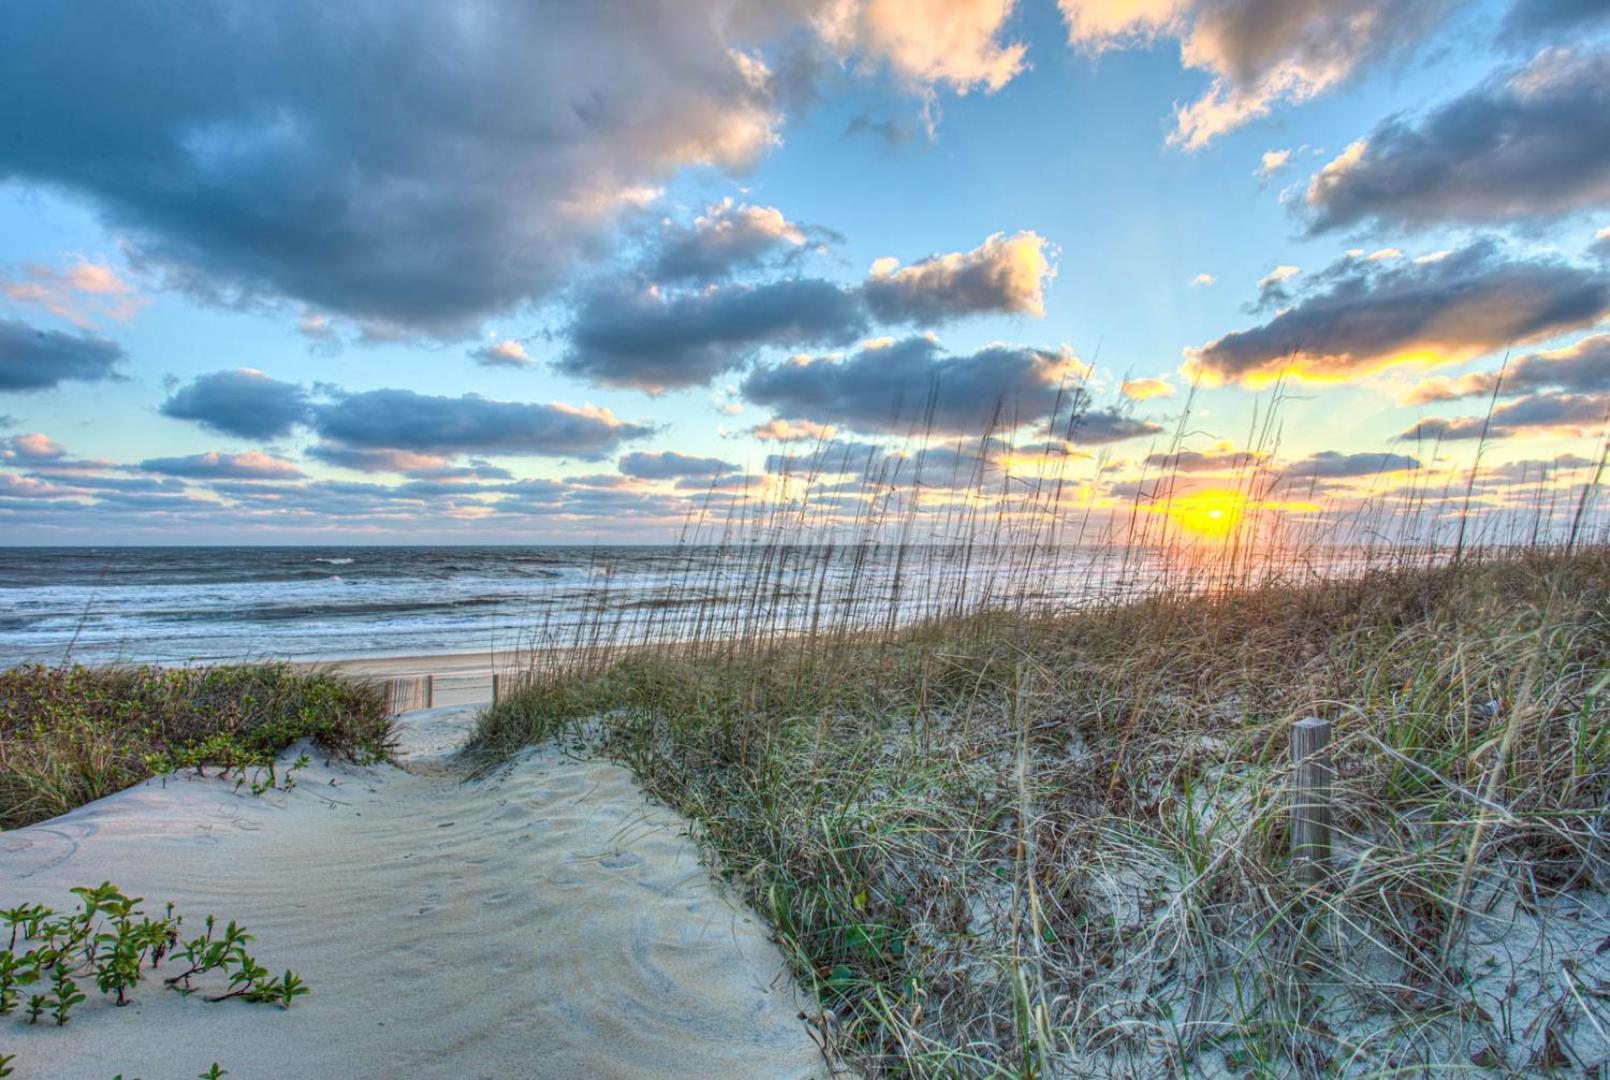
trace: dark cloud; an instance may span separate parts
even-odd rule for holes
[[[1044,239],[1029,231],[1011,235],[995,234],[974,250],[933,256],[903,268],[893,259],[878,259],[862,285],[852,288],[816,278],[788,278],[762,284],[731,284],[667,290],[646,282],[666,275],[666,267],[652,262],[622,280],[599,283],[584,293],[568,331],[569,348],[558,364],[561,370],[599,384],[631,387],[652,393],[708,383],[719,375],[747,364],[763,347],[795,349],[844,346],[865,335],[874,321],[934,325],[981,314],[1043,314],[1043,286],[1052,274]],[[791,230],[798,244],[807,244],[806,233],[770,209],[719,204],[688,229],[668,225],[674,242],[660,254],[661,265],[669,254],[680,276],[708,279],[773,250]]]
[[[1610,202],[1610,52],[1579,55],[1558,51],[1545,53],[1524,68],[1504,72],[1417,120],[1391,117],[1315,175],[1306,191],[1311,231],[1317,233],[1364,223],[1416,227],[1453,223],[1484,224],[1546,220]]]
[[[193,421],[218,433],[255,439],[284,437],[309,417],[310,398],[300,385],[278,381],[254,369],[242,368],[215,372],[200,376],[174,392],[158,409],[165,416]]]
[[[1047,350],[993,345],[970,355],[949,356],[929,338],[914,337],[880,348],[866,348],[842,360],[789,361],[755,370],[742,383],[742,394],[749,402],[770,407],[781,417],[827,421],[861,431],[903,433],[915,427],[960,434],[981,433],[995,421],[1008,426],[1046,418],[1058,403],[1070,400],[1069,383],[1085,371],[1074,357]]]
[[[303,475],[290,461],[257,451],[235,454],[224,454],[217,451],[186,456],[147,459],[139,464],[140,469],[169,476],[202,479],[294,479]]]
[[[828,230],[790,222],[776,208],[738,204],[729,197],[707,208],[689,225],[665,221],[654,238],[654,250],[642,271],[650,280],[669,283],[684,282],[707,283],[726,280],[739,271],[792,263],[802,254],[843,238]]]
[[[1399,439],[1417,441],[1451,441],[1481,438],[1485,432],[1487,438],[1496,439],[1523,433],[1587,434],[1602,431],[1610,417],[1610,394],[1546,394],[1524,397],[1492,409],[1490,420],[1481,416],[1454,418],[1429,418],[1418,423],[1403,433]]]
[[[65,381],[91,382],[119,378],[116,369],[126,358],[124,351],[114,342],[91,334],[41,330],[15,320],[0,319],[0,392],[32,392],[53,388]]]
[[[1290,463],[1283,471],[1288,480],[1355,478],[1420,468],[1421,462],[1412,456],[1395,453],[1373,452],[1347,453],[1336,451],[1322,451]]]
[[[1043,286],[1052,273],[1044,238],[1032,232],[1020,232],[1013,235],[995,234],[971,251],[935,255],[903,268],[892,259],[878,259],[861,289],[869,309],[876,318],[887,323],[914,323],[933,326],[968,316],[987,314],[1016,314],[1043,315]]]
[[[806,476],[866,473],[872,471],[890,452],[879,444],[849,440],[835,439],[821,442],[807,452],[794,454],[769,454],[763,467],[767,473]]]
[[[469,464],[460,466],[419,467],[403,470],[410,479],[432,481],[499,480],[514,480],[514,474],[507,469],[493,465],[483,460],[473,460]]]
[[[1511,361],[1500,371],[1477,372],[1453,379],[1431,379],[1414,388],[1406,403],[1415,404],[1491,396],[1496,390],[1501,396],[1510,397],[1548,390],[1593,393],[1610,391],[1610,334],[1591,335],[1563,348],[1524,355]]]
[[[656,480],[682,478],[706,478],[733,471],[737,466],[718,458],[692,456],[670,451],[662,452],[635,452],[620,458],[619,467],[621,473],[635,478]]]
[[[690,476],[680,479],[675,486],[679,489],[699,492],[712,491],[724,492],[741,491],[763,487],[767,481],[763,475],[739,473],[727,473],[719,476]]]
[[[306,456],[338,467],[363,472],[413,473],[419,470],[448,468],[448,459],[438,455],[391,449],[361,449],[326,443],[310,446],[305,452]]]
[[[531,366],[534,362],[526,355],[522,342],[511,340],[503,340],[470,350],[469,355],[480,366],[491,368],[523,369]]]
[[[1120,407],[1089,408],[1087,403],[1076,407],[1067,419],[1047,429],[1047,433],[1056,435],[1071,444],[1089,446],[1104,445],[1142,436],[1158,434],[1164,429],[1156,422],[1136,417]]]
[[[1520,45],[1530,44],[1546,37],[1561,39],[1582,34],[1610,22],[1610,6],[1602,0],[1515,0],[1500,27],[1499,37],[1503,41]]]
[[[734,285],[667,297],[657,291],[607,285],[593,290],[581,302],[569,331],[570,347],[558,364],[562,371],[602,384],[631,387],[654,392],[702,384],[748,361],[761,346],[805,347],[846,345],[866,333],[866,318],[857,295],[828,282],[811,279],[789,279],[761,285]]]
[[[1309,280],[1291,306],[1262,325],[1228,334],[1188,353],[1188,367],[1216,381],[1271,379],[1286,371],[1299,376],[1342,378],[1373,371],[1415,355],[1433,362],[1460,360],[1592,324],[1610,310],[1610,272],[1589,269],[1550,258],[1511,258],[1489,241],[1479,241],[1443,257],[1429,260],[1346,258]]]
[[[314,407],[310,424],[322,438],[347,448],[415,451],[424,454],[480,453],[497,455],[520,454],[597,458],[616,449],[621,442],[652,434],[652,428],[619,420],[606,410],[550,404],[499,402],[468,394],[457,398],[419,394],[403,389],[385,389],[356,393],[344,393]]]
[[[460,335],[485,316],[546,295],[649,188],[685,164],[742,168],[772,144],[776,116],[766,71],[744,52],[740,29],[773,30],[776,15],[746,8],[740,21],[725,0],[655,0],[631,5],[628,18],[611,5],[482,1],[461,5],[289,1],[269,8],[218,0],[172,5],[101,1],[67,6],[45,3],[10,6],[0,25],[0,99],[7,104],[0,173],[85,195],[126,239],[135,262],[167,268],[175,281],[216,297],[294,297],[317,310],[411,333]]]
[[[918,133],[919,129],[916,124],[908,120],[892,117],[878,119],[863,110],[851,119],[844,130],[843,137],[867,136],[882,142],[886,147],[894,148],[912,140]]]
[[[1172,472],[1215,472],[1241,470],[1258,464],[1266,455],[1249,451],[1215,451],[1203,452],[1186,450],[1175,452],[1161,452],[1148,455],[1144,460],[1144,465]]]

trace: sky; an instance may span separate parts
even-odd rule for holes
[[[1602,459],[1610,382],[1610,5],[1600,0],[797,0],[637,0],[633,3],[403,2],[142,5],[18,0],[0,26],[0,540],[0,544],[661,542],[746,500],[801,499],[800,460],[816,455],[849,509],[870,473],[962,447],[989,474],[1051,469],[1097,514],[1147,499],[1217,499],[1256,463],[1270,507],[1330,515],[1458,487],[1461,502],[1515,508],[1590,480]]]

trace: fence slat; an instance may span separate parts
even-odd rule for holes
[[[1290,737],[1293,766],[1291,816],[1291,840],[1293,868],[1299,883],[1310,886],[1323,880],[1328,873],[1331,851],[1333,772],[1330,753],[1331,723],[1313,716],[1296,721]]]

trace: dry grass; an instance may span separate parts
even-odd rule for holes
[[[317,672],[303,672],[283,664],[252,664],[201,668],[21,666],[0,671],[0,828],[14,828],[53,817],[158,773],[182,766],[246,772],[272,769],[273,755],[298,740],[310,737],[329,753],[356,758],[382,757],[389,747],[391,724],[384,688]]]
[[[545,739],[627,763],[651,792],[695,821],[715,861],[767,921],[822,1010],[819,1023],[832,1050],[866,1071],[922,1075],[1386,1075],[1432,1069],[1529,1072],[1558,1064],[1597,1069],[1610,1052],[1609,907],[1610,735],[1604,696],[1610,647],[1610,551],[1596,549],[1466,557],[1456,565],[1372,570],[1333,580],[1159,595],[1058,615],[992,610],[881,633],[710,639],[705,648],[639,649],[544,672],[484,716],[477,747],[493,756]],[[1316,712],[1335,721],[1340,839],[1333,874],[1307,891],[1288,873],[1286,735],[1293,719]]]

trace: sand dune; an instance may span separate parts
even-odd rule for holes
[[[270,970],[295,969],[314,989],[291,1009],[183,997],[147,982],[122,1010],[93,994],[64,1029],[0,1018],[0,1046],[18,1056],[17,1077],[194,1077],[216,1059],[236,1078],[329,1077],[826,1076],[778,955],[755,920],[713,886],[677,816],[645,801],[624,769],[532,752],[485,779],[466,781],[450,755],[474,709],[446,707],[405,716],[405,767],[354,768],[314,761],[290,793],[239,796],[227,783],[184,776],[146,783],[51,821],[0,836],[0,904],[34,901],[67,906],[67,888],[109,879],[146,898],[151,911],[172,898],[191,927],[209,912],[242,921],[258,938],[254,953]]]

